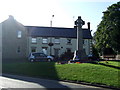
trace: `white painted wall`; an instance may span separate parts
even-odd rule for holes
[[[76,49],[76,42],[77,42],[76,38],[71,38],[72,40],[71,39],[71,44],[67,44],[67,38],[59,38],[60,40],[60,44],[54,44],[54,46],[52,46],[52,55],[54,55],[55,51],[54,53],[54,49],[59,49],[59,56],[66,51],[66,48],[71,48],[71,50],[73,53]],[[47,53],[49,56],[50,52],[50,46],[48,46],[48,44],[43,44],[42,41],[42,37],[37,37],[37,43],[33,44],[32,42],[31,44],[31,37],[29,37],[29,53],[31,53],[31,47],[36,47],[36,52],[42,52],[42,47],[47,47]],[[90,44],[91,40],[89,39],[84,39],[85,41],[84,40],[84,44],[83,48],[85,48],[86,54],[89,55],[90,53],[90,49],[91,45]],[[54,39],[52,36],[52,42],[54,42],[55,37]],[[50,42],[50,38],[48,38],[48,43]]]

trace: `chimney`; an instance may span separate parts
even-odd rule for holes
[[[89,31],[90,29],[90,22],[88,22],[87,24],[88,26]]]
[[[74,26],[74,29],[77,29],[77,26]]]
[[[11,19],[13,19],[15,18],[11,15],[9,15],[10,20]]]

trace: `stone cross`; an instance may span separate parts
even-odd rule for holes
[[[83,48],[83,39],[82,26],[86,23],[81,19],[80,15],[77,20],[77,26],[76,24],[77,28],[77,50],[82,50]]]
[[[86,58],[87,60],[87,57],[84,49],[83,48],[83,32],[82,27],[85,23],[81,18],[79,15],[78,18],[75,22],[75,24],[77,27],[77,50],[75,51],[73,60],[77,60],[84,61]]]

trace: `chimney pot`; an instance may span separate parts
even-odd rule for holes
[[[11,15],[9,15],[10,20],[11,19],[13,19],[15,18]]]
[[[86,23],[88,24],[88,28],[90,31],[90,22]]]

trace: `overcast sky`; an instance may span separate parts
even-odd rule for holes
[[[13,15],[15,19],[24,25],[35,26],[50,26],[50,21],[52,20],[53,22],[52,26],[55,27],[74,27],[74,21],[78,18],[76,17],[81,16],[83,20],[84,20],[86,24],[82,27],[85,28],[87,28],[87,22],[90,22],[91,24],[91,30],[93,30],[92,33],[96,32],[97,26],[100,22],[103,15],[103,11],[107,10],[107,7],[113,4],[118,2],[119,0],[83,0],[0,0],[0,22],[1,22],[8,18],[9,15]],[[53,19],[52,16],[52,15],[54,15]]]

